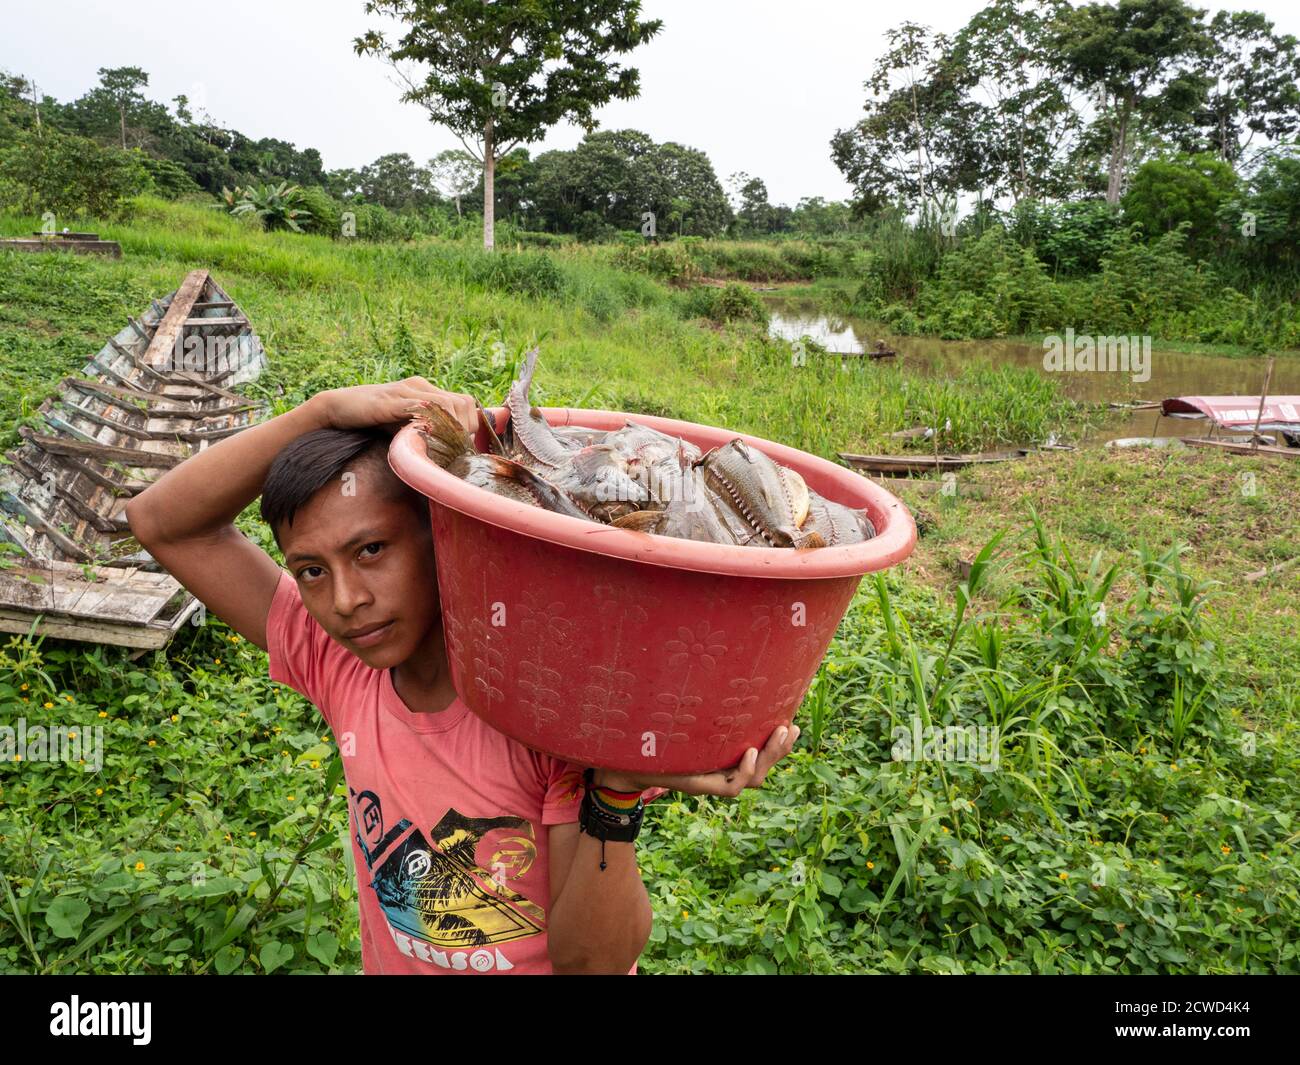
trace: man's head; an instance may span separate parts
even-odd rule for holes
[[[332,637],[375,670],[399,665],[417,651],[440,615],[427,500],[393,475],[386,458],[390,437],[380,430],[321,429],[300,436],[275,456],[261,495],[261,515],[271,528],[308,611]],[[373,636],[365,631],[387,626]]]

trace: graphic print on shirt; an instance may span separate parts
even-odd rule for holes
[[[450,807],[427,836],[403,817],[385,833],[380,798],[372,791],[355,792],[349,788],[354,808],[354,823],[361,829],[356,838],[371,875],[371,885],[392,929],[442,950],[498,945],[538,934],[545,929],[545,910],[509,887],[507,881],[519,879],[529,871],[538,856],[533,825],[527,819],[515,816],[468,818]],[[475,857],[480,844],[491,833],[498,833],[487,869]]]

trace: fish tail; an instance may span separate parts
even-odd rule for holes
[[[643,532],[654,532],[662,520],[664,512],[656,510],[637,510],[619,517],[610,522],[611,526]]]
[[[442,468],[446,468],[457,458],[475,451],[469,435],[458,422],[442,407],[433,401],[422,401],[419,405],[419,412],[412,420],[424,437],[428,455]]]

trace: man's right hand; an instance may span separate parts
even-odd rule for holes
[[[314,398],[321,406],[328,425],[337,429],[356,429],[377,426],[397,428],[409,421],[421,402],[435,402],[453,416],[468,433],[477,431],[479,423],[475,398],[466,394],[450,392],[434,387],[424,377],[414,376],[395,382],[354,386],[329,390],[317,394]]]

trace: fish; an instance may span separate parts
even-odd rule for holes
[[[801,528],[818,534],[827,546],[856,543],[875,538],[876,532],[874,526],[864,511],[853,509],[825,498],[809,488],[809,511],[807,520]]]
[[[707,453],[701,461],[707,484],[742,517],[769,546],[807,548],[826,546],[826,541],[816,529],[803,530],[810,508],[809,490],[801,475],[791,469],[779,465],[757,449],[737,438]]]
[[[588,519],[589,515],[564,493],[523,465],[503,455],[476,452],[471,435],[441,406],[430,401],[419,403],[415,423],[425,437],[427,454],[443,469],[468,483],[503,497],[582,519]]]
[[[477,452],[472,438],[451,415],[432,402],[422,403],[416,420],[431,459],[452,474],[493,493],[556,512],[628,530],[727,545],[809,549],[861,542],[877,535],[866,513],[829,500],[812,490],[797,471],[780,464],[739,437],[703,453],[695,444],[629,419],[618,429],[600,430],[579,426],[551,426],[529,398],[539,352],[536,346],[527,353],[518,379],[511,386],[504,402],[510,417],[499,434],[492,418],[476,399],[487,452]]]
[[[752,530],[738,520],[728,521],[726,504],[708,489],[702,472],[689,452],[685,441],[681,441],[677,451],[675,475],[662,480],[659,487],[662,508],[637,510],[610,522],[616,527],[698,541],[726,544],[740,544],[754,538]]]

